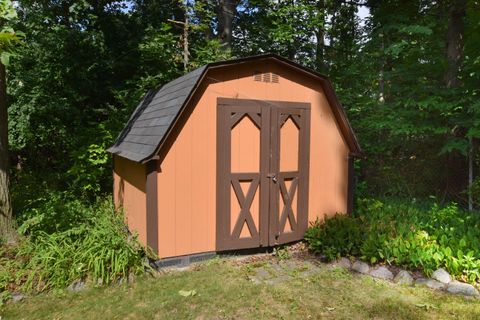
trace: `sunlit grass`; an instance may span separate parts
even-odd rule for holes
[[[276,285],[255,285],[246,277],[251,271],[251,266],[236,267],[228,260],[218,259],[187,272],[171,272],[155,278],[148,276],[141,277],[133,284],[90,289],[77,293],[53,293],[29,297],[22,303],[6,305],[0,313],[3,319],[199,319],[316,319],[321,318],[348,319],[480,319],[480,302],[421,288],[404,287],[358,275],[339,269],[322,268],[319,273],[307,278],[294,277],[290,280]],[[196,295],[185,297],[179,294],[180,290],[196,290]]]

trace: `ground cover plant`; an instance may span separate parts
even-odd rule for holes
[[[454,203],[442,207],[435,203],[421,205],[410,202],[369,200],[359,200],[358,213],[350,216],[338,215],[328,218],[323,222],[318,221],[307,230],[306,238],[312,251],[325,255],[327,259],[331,260],[340,256],[351,255],[372,263],[383,262],[413,269],[421,269],[428,275],[438,268],[443,267],[458,279],[473,283],[480,280],[480,253],[478,249],[480,245],[480,215],[475,212],[469,212],[461,209]]]

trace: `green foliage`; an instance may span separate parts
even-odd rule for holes
[[[25,213],[24,221],[19,230],[29,237],[20,246],[16,256],[17,261],[25,261],[5,269],[4,273],[0,272],[0,285],[7,287],[9,283],[16,281],[22,284],[23,290],[41,291],[56,288],[64,288],[74,281],[79,279],[108,284],[122,277],[126,277],[131,273],[143,272],[144,268],[145,251],[137,241],[135,236],[129,235],[123,221],[122,215],[115,212],[111,201],[98,199],[93,205],[88,205],[67,195],[52,195],[36,208]],[[18,268],[17,277],[13,272]]]
[[[307,231],[305,235],[305,240],[309,243],[310,249],[315,252],[324,254],[328,260],[333,260],[338,257],[350,255],[358,255],[362,241],[363,235],[361,224],[354,218],[342,214],[338,214],[331,217],[327,217],[324,222],[317,220]]]
[[[140,59],[140,64],[142,75],[140,79],[135,81],[140,90],[139,94],[143,95],[147,90],[170,81],[172,79],[181,75],[182,53],[178,44],[180,40],[179,35],[175,33],[171,25],[164,23],[159,27],[155,28],[150,27],[146,29],[144,38],[139,44]]]
[[[225,60],[231,59],[231,52],[224,49],[224,45],[216,39],[212,39],[214,40],[209,40],[202,43],[192,50],[195,55],[195,59],[191,63],[191,68],[193,69],[209,63]]]
[[[19,265],[19,262],[12,259],[13,255],[7,248],[6,246],[1,246],[0,249],[0,306],[5,302],[11,298],[11,294],[9,290],[12,283],[15,283],[17,266]]]
[[[288,250],[287,248],[281,246],[279,247],[274,248],[273,253],[279,260],[286,260],[290,259],[292,255],[291,254]]]
[[[480,206],[480,177],[476,177],[471,186],[468,190],[469,194],[470,192],[474,201],[475,206],[478,207]]]
[[[428,275],[438,268],[443,267],[456,277],[471,282],[480,281],[480,255],[477,249],[480,244],[480,216],[476,213],[466,212],[458,208],[457,204],[452,204],[442,207],[433,202],[430,206],[426,205],[392,201],[385,203],[376,200],[364,200],[359,201],[359,211],[356,216],[338,215],[328,219],[323,223],[318,222],[311,226],[307,232],[306,237],[310,247],[315,252],[325,254],[327,258],[332,259],[344,255],[351,255],[358,256],[371,263],[384,262],[414,269],[421,269]]]
[[[446,66],[445,45],[451,2],[433,2],[429,3],[367,2],[363,7],[351,1],[314,1],[306,0],[291,2],[266,0],[240,1],[233,13],[233,40],[230,48],[223,43],[219,31],[220,2],[209,1],[184,3],[163,1],[101,2],[87,0],[71,4],[52,1],[38,3],[22,0],[17,2],[16,9],[6,0],[0,3],[8,9],[0,15],[16,30],[24,30],[28,40],[10,60],[8,80],[9,100],[9,136],[12,164],[20,169],[12,172],[14,182],[31,190],[31,177],[39,176],[35,184],[47,184],[49,190],[71,190],[81,196],[109,192],[111,184],[110,163],[101,149],[110,145],[145,92],[183,74],[183,27],[168,20],[182,21],[188,16],[189,71],[209,62],[267,52],[275,52],[330,76],[366,155],[357,167],[364,181],[362,192],[376,196],[424,197],[431,195],[465,204],[465,158],[469,139],[480,139],[479,95],[480,79],[478,54],[480,41],[479,6],[474,0],[467,3],[464,21],[464,51],[459,72],[462,85],[456,88],[446,88],[444,79]],[[360,24],[359,7],[369,9],[370,14]],[[16,202],[23,202],[23,194],[13,194]],[[4,36],[19,36],[9,31]]]
[[[95,215],[93,207],[86,205],[81,200],[77,199],[70,193],[50,193],[30,204],[31,208],[25,210],[18,218],[20,224],[19,231],[21,234],[28,235],[35,238],[39,232],[41,234],[45,233],[49,234],[67,232],[74,229],[74,233],[82,234],[82,232],[78,233],[79,228],[86,228]]]
[[[17,45],[21,42],[25,35],[21,32],[15,32],[13,28],[6,24],[17,18],[17,13],[11,1],[9,0],[0,0],[0,61],[3,65],[8,66],[10,62],[10,57],[14,55],[14,50]]]
[[[97,143],[93,143],[86,146],[86,148],[82,148],[73,154],[75,159],[73,166],[69,169],[68,174],[73,178],[71,190],[78,189],[83,193],[92,197],[98,194],[105,189],[105,186],[110,183],[110,179],[105,178],[111,171],[110,161],[111,157],[107,152],[108,147],[114,142],[111,134],[106,128],[105,124],[99,124],[97,129],[100,134],[97,139],[101,140]]]

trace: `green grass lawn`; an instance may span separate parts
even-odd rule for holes
[[[306,278],[294,277],[290,280],[276,285],[254,284],[247,277],[255,267],[253,263],[238,266],[235,261],[223,259],[214,259],[188,271],[180,272],[170,272],[157,277],[145,276],[138,278],[133,284],[87,289],[78,293],[52,293],[29,297],[23,302],[4,306],[0,311],[1,319],[182,319],[316,319],[320,318],[341,319],[480,319],[480,301],[453,296],[423,288],[404,287],[347,272],[341,269],[322,268],[318,273]],[[185,297],[179,294],[180,290],[196,290],[196,295]]]

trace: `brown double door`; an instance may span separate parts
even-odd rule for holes
[[[309,157],[310,104],[305,103],[237,99],[218,98],[217,105],[217,196],[216,246],[218,251],[276,245],[302,239],[308,224],[308,179]]]

